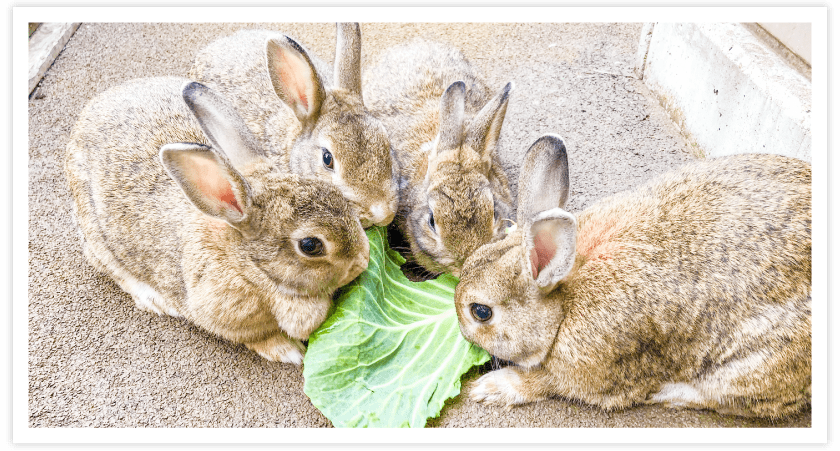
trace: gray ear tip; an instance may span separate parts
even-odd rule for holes
[[[357,22],[346,23],[340,22],[336,22],[336,26],[339,31],[349,30],[356,34],[360,34],[360,24]]]
[[[511,91],[512,93],[513,87],[513,82],[508,82],[496,96],[495,98],[499,100],[496,104],[495,102],[496,108],[500,108],[504,106],[508,103],[510,96]]]
[[[289,36],[285,36],[285,38],[288,44],[297,52],[303,55],[305,55],[308,60],[308,56],[302,46]]]
[[[200,86],[202,86],[200,82],[193,81],[189,80],[191,81],[185,81],[183,85],[182,86],[182,92],[186,92],[186,91],[195,89]]]
[[[512,92],[514,87],[514,83],[511,81],[506,84],[503,89],[503,94],[504,98],[508,98],[506,97]]]
[[[183,98],[188,101],[192,101],[195,97],[200,96],[209,91],[209,88],[202,84],[198,82],[194,81],[188,81],[183,84],[181,91]]]
[[[546,147],[552,150],[555,155],[559,156],[566,156],[566,149],[564,139],[560,135],[554,134],[547,134],[537,139],[531,147],[533,148],[538,147]]]
[[[464,93],[466,89],[466,86],[464,82],[459,80],[452,83],[447,89],[445,93],[446,95],[450,95],[458,91],[461,93]]]

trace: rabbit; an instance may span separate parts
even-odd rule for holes
[[[206,85],[231,101],[261,145],[276,163],[294,173],[313,176],[333,184],[357,207],[364,227],[389,225],[396,212],[398,196],[390,143],[383,125],[367,111],[363,102],[361,86],[361,35],[359,24],[337,24],[336,54],[333,87],[324,83],[330,76],[329,66],[315,58],[293,39],[278,32],[262,30],[241,30],[230,36],[218,39],[198,53],[188,74],[189,78]]]
[[[369,260],[369,243],[353,206],[336,187],[326,182],[283,172],[269,160],[229,102],[202,84],[178,77],[134,79],[100,94],[85,107],[73,129],[66,149],[65,171],[74,201],[74,214],[80,226],[85,257],[96,268],[113,278],[142,310],[184,318],[210,332],[246,346],[268,360],[300,364],[305,350],[302,341],[326,319],[335,289],[350,282],[366,268]]]
[[[460,51],[436,42],[416,40],[407,44],[389,49],[375,66],[364,73],[364,95],[372,114],[380,119],[388,131],[399,170],[399,206],[395,224],[410,246],[410,258],[427,270],[435,273],[450,272],[457,276],[466,257],[483,244],[499,238],[505,221],[510,218],[512,201],[508,179],[497,156],[496,150],[513,83],[508,83],[491,99],[489,88]]]
[[[534,402],[556,395],[613,410],[635,405],[660,403],[669,407],[709,409],[725,414],[777,418],[794,414],[811,401],[811,171],[809,163],[779,155],[743,154],[698,161],[651,180],[637,188],[608,197],[576,215],[564,210],[569,184],[567,157],[563,138],[545,134],[530,147],[521,171],[516,224],[504,239],[481,247],[466,260],[454,295],[461,333],[467,340],[514,364],[481,376],[468,390],[473,401],[508,406]]]

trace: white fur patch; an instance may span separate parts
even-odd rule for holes
[[[443,256],[441,257],[436,259],[437,263],[446,266],[452,265],[456,261],[452,258],[447,256]]]
[[[794,320],[801,308],[801,301],[798,299],[793,299],[783,304],[773,305],[766,305],[759,310],[755,311],[753,316],[745,320],[738,329],[743,337],[760,337],[772,330],[779,324],[789,323]]]
[[[731,391],[731,386],[729,382],[745,375],[755,373],[762,367],[769,356],[766,351],[761,350],[752,352],[742,359],[735,360],[716,370],[713,376],[713,380],[717,382],[714,387],[708,387],[713,391],[717,393],[727,393]],[[709,384],[714,383],[710,379]]]
[[[430,152],[435,146],[436,144],[436,140],[434,141],[430,141],[422,144],[420,148],[421,152],[422,153],[426,154]]]
[[[384,213],[384,208],[380,205],[373,205],[370,210],[370,211],[372,215],[375,220],[380,219],[383,217]]]
[[[521,360],[516,360],[515,364],[526,369],[530,369],[535,368],[541,364],[545,356],[544,352],[543,354],[536,354]]]
[[[256,352],[262,357],[270,361],[278,361],[297,365],[301,365],[303,361],[304,346],[300,341],[280,336],[275,337],[263,342],[245,344],[248,348]]]
[[[133,298],[137,307],[141,310],[151,312],[159,315],[166,314],[175,317],[183,317],[176,308],[169,306],[163,297],[147,284],[140,281],[119,265],[114,257],[109,251],[105,250],[98,253],[93,253],[94,249],[86,242],[84,248],[85,252],[91,252],[89,258],[93,257],[103,265],[122,290],[130,294]]]
[[[147,284],[137,281],[130,281],[126,280],[126,290],[134,297],[137,307],[142,310],[152,312],[160,315],[165,314],[177,317],[181,316],[179,312],[175,309],[167,306],[163,299],[163,297]]]
[[[289,363],[297,365],[301,365],[303,361],[303,354],[299,349],[294,349],[289,351],[281,357],[280,361],[285,363]]]
[[[662,386],[659,392],[653,395],[649,401],[668,404],[674,406],[688,406],[702,404],[707,402],[706,398],[692,385],[685,383],[669,383]]]
[[[472,388],[469,394],[472,401],[509,406],[526,403],[527,399],[519,393],[518,388],[521,384],[521,379],[515,370],[508,368],[502,368],[502,369],[491,372],[481,377]]]

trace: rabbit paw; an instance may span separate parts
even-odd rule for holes
[[[278,333],[266,340],[260,342],[246,343],[247,347],[269,361],[276,361],[298,365],[302,364],[305,347],[299,340],[290,338]]]
[[[509,368],[504,368],[499,370],[493,371],[481,377],[474,383],[470,389],[469,396],[473,401],[491,404],[501,405],[509,408],[515,405],[531,402],[518,390],[521,384],[521,380],[520,376],[516,370]]]

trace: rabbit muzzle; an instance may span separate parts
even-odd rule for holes
[[[363,228],[367,229],[372,226],[376,226],[383,227],[389,225],[394,219],[396,212],[396,208],[397,207],[379,204],[371,206],[368,212],[360,214],[359,218]]]
[[[366,245],[365,247],[350,264],[344,277],[339,281],[338,286],[340,287],[348,284],[361,274],[361,273],[367,269],[369,262],[369,246]]]

